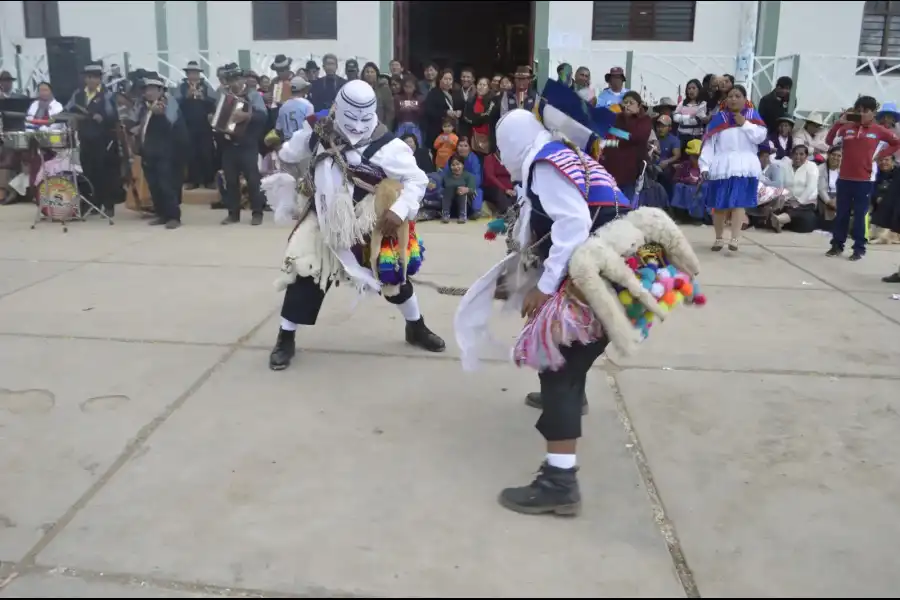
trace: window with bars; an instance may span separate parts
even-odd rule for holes
[[[900,57],[900,1],[866,1],[861,26],[859,49],[859,55],[865,57],[896,58]],[[875,71],[882,71],[896,65],[898,60],[880,60],[874,62]],[[859,60],[860,74],[872,73],[872,69],[867,60]],[[896,69],[889,74],[900,75]]]
[[[39,38],[60,37],[60,32],[59,9],[57,1],[23,1],[23,14],[26,38]]]
[[[253,30],[254,40],[287,40],[300,39],[337,40],[337,1],[252,1]]]
[[[668,1],[593,1],[593,17],[592,40],[633,41],[643,40],[650,41],[665,41],[688,42],[693,41],[696,1],[666,0]]]

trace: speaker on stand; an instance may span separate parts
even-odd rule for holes
[[[90,38],[70,36],[46,38],[46,54],[48,71],[55,98],[64,105],[82,85],[82,72],[85,66],[92,61]]]

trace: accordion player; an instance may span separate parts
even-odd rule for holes
[[[237,115],[241,113],[249,114],[251,108],[249,100],[245,97],[230,92],[221,94],[218,99],[215,110],[212,116],[212,126],[213,130],[224,135],[229,139],[239,139],[244,135],[250,119],[240,119]]]

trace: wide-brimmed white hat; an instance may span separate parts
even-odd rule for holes
[[[824,122],[824,118],[822,114],[817,112],[813,112],[806,116],[803,120],[808,123],[813,123],[821,126],[825,124]]]

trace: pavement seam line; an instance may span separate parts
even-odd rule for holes
[[[632,370],[655,370],[684,372],[810,377],[816,377],[861,380],[900,381],[900,374],[835,372],[792,369],[755,368],[746,369],[736,368],[718,368],[698,366],[636,365],[622,365],[607,357],[603,363],[594,367],[599,370],[607,370],[614,373]],[[71,335],[0,332],[0,337],[52,340],[66,340],[156,345],[167,345],[206,348],[230,348],[235,344],[222,342],[192,342],[173,340],[162,340]],[[299,350],[307,354],[314,354],[395,358],[452,362],[460,358],[443,354],[406,354],[400,352],[318,348],[300,346]],[[253,351],[271,351],[270,346],[244,344],[239,349]],[[486,357],[481,362],[493,365],[510,365],[507,359]]]
[[[855,297],[852,293],[841,288],[824,277],[815,274],[811,271],[788,258],[776,250],[754,240],[749,240],[753,243],[789,265],[822,282],[843,295],[852,301],[875,313],[893,324],[900,326],[900,321],[876,308],[864,301]],[[878,293],[876,292],[857,292],[860,293]]]
[[[687,598],[701,598],[693,573],[684,554],[674,523],[669,518],[641,443],[635,430],[622,392],[615,375],[607,372],[606,381],[613,394],[616,411],[628,437],[628,446],[638,470],[653,511],[654,519],[665,542],[682,588]]]
[[[75,263],[75,266],[50,275],[7,292],[0,294],[0,300],[22,291],[24,291],[33,287],[47,282],[61,276],[72,272],[82,268],[92,263],[84,262],[82,263]],[[58,262],[56,261],[47,261],[50,262]]]
[[[214,595],[222,597],[247,598],[255,597],[264,598],[377,598],[378,596],[367,594],[362,594],[330,589],[314,585],[302,585],[298,591],[288,592],[193,582],[137,574],[94,570],[57,566],[47,566],[36,564],[23,569],[19,574],[20,577],[35,575],[56,576],[82,580],[87,583],[96,582],[107,582],[129,587],[143,587],[148,586],[162,590],[175,592],[176,591],[195,594]]]
[[[139,429],[136,435],[126,444],[125,448],[104,472],[69,508],[17,563],[18,568],[34,566],[36,558],[74,519],[77,515],[135,455],[152,435],[156,431],[225,364],[237,353],[243,343],[249,339],[265,325],[275,311],[272,310],[259,322],[233,344],[183,392],[158,415]]]

